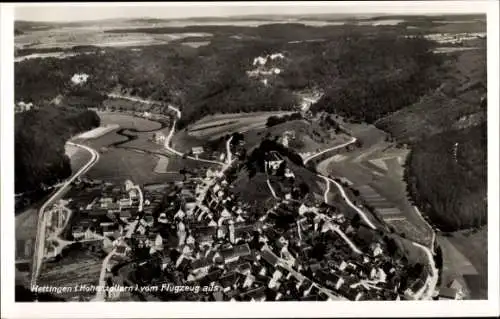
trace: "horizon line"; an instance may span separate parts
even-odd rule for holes
[[[46,23],[69,24],[88,22],[98,22],[115,21],[124,20],[122,21],[143,20],[177,21],[201,19],[207,20],[211,19],[215,20],[220,19],[241,19],[255,17],[289,17],[300,18],[328,16],[338,16],[339,20],[343,18],[362,17],[367,19],[371,19],[381,17],[389,17],[398,16],[402,17],[407,16],[486,16],[486,12],[471,12],[467,13],[455,12],[448,13],[442,12],[428,13],[416,12],[386,13],[364,12],[360,12],[356,13],[308,13],[262,14],[253,14],[243,15],[239,14],[235,15],[214,16],[190,16],[174,18],[176,17],[156,17],[152,16],[134,17],[99,18],[93,19],[94,18],[85,19],[85,18],[77,20],[73,19],[69,20],[40,20],[14,19],[14,22]]]

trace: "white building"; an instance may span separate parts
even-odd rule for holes
[[[270,152],[267,163],[268,167],[276,171],[283,162],[283,159],[281,158],[277,152],[273,151],[271,152]]]
[[[203,147],[193,147],[192,150],[193,155],[196,157],[197,157],[204,152],[204,151]]]
[[[84,73],[75,73],[71,79],[71,82],[75,85],[80,85],[86,83],[89,77],[89,75]]]
[[[160,132],[158,132],[154,134],[153,138],[155,142],[159,144],[163,144],[165,142],[166,138],[164,134]]]

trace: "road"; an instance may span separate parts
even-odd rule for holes
[[[266,178],[266,182],[269,189],[273,197],[273,198],[278,199],[278,197],[274,189],[271,184],[268,173],[267,166],[267,161],[264,166],[265,168]]]
[[[439,273],[434,261],[433,255],[430,249],[427,247],[413,241],[414,246],[418,247],[424,251],[429,261],[429,265],[431,269],[432,274],[427,278],[426,285],[424,284],[425,290],[421,296],[418,296],[418,299],[423,300],[431,300],[434,292],[436,288],[439,276]]]
[[[435,252],[434,249],[436,237],[436,234],[433,228],[422,215],[418,208],[415,206],[414,205],[414,209],[417,214],[426,225],[428,226],[432,233],[432,237],[430,246],[431,246],[432,253],[434,256]]]
[[[375,225],[371,222],[365,213],[360,208],[353,204],[351,200],[350,200],[342,186],[334,180],[325,176],[318,174],[318,176],[324,180],[327,185],[328,190],[330,182],[334,184],[338,189],[345,202],[352,208],[356,211],[369,227],[373,229],[376,229]],[[327,194],[325,192],[325,200],[328,199],[326,198]]]
[[[46,208],[59,198],[61,198],[72,182],[91,168],[99,159],[99,153],[93,149],[87,146],[68,142],[68,144],[81,148],[91,153],[92,157],[88,162],[69,179],[65,181],[61,187],[43,204],[39,211],[37,226],[37,233],[35,241],[35,246],[33,258],[31,281],[31,287],[36,286],[40,272],[45,250],[45,239],[46,235],[45,214]]]
[[[316,157],[317,157],[327,152],[332,151],[338,149],[340,149],[349,145],[356,142],[358,140],[354,137],[350,137],[352,138],[347,142],[337,146],[326,149],[310,156],[303,160],[304,164],[305,164]]]
[[[106,271],[107,266],[109,261],[116,251],[115,247],[105,258],[102,265],[99,278],[98,289],[95,296],[92,300],[92,301],[96,301],[101,302],[105,301],[105,296],[106,296],[104,288],[106,285],[105,279]]]
[[[176,113],[176,118],[173,123],[170,131],[167,137],[166,137],[164,145],[167,150],[172,153],[179,156],[184,156],[183,153],[171,147],[171,141],[175,132],[175,128],[177,119],[180,119],[182,114],[180,110],[176,107],[168,103],[168,108],[172,111]],[[165,104],[165,102],[148,100],[136,97],[118,94],[112,93],[108,93],[108,97],[125,99],[130,101],[144,103],[149,105],[154,104]],[[201,162],[220,165],[224,166],[223,162],[204,159],[197,158],[192,156],[187,156],[187,158]]]
[[[171,141],[175,132],[175,128],[177,120],[176,118],[173,123],[169,133],[166,138],[165,141],[164,145],[167,150],[172,153],[179,156],[184,156],[183,152],[178,151],[171,147]],[[187,158],[201,162],[220,165],[224,166],[225,163],[222,162],[203,159],[198,158],[191,156],[187,156]],[[181,118],[181,111],[177,108],[171,105],[167,106],[177,114],[177,118]],[[142,101],[144,100],[139,100]]]
[[[424,286],[420,292],[419,291],[420,295],[415,295],[416,299],[427,300],[431,299],[436,287],[439,276],[438,270],[435,266],[432,249],[433,249],[433,245],[430,249],[427,247],[413,241],[413,245],[423,250],[427,257],[429,266],[431,267],[431,273],[428,277]],[[368,226],[372,228],[372,229],[376,229],[375,225],[371,222],[363,211],[358,207],[354,205],[347,195],[345,191],[341,185],[332,179],[328,177],[318,174],[318,176],[324,180],[327,184],[328,192],[329,190],[329,182],[334,183],[340,192],[341,195],[345,202],[358,213]],[[304,163],[319,155],[323,153],[331,150],[336,148],[331,148],[333,149],[328,149],[313,155],[308,158]],[[355,137],[349,142],[352,143],[356,141]],[[347,145],[340,145],[336,147],[338,148],[343,147]],[[325,191],[325,200],[327,200],[327,195]],[[434,237],[435,239],[435,233],[433,230]]]

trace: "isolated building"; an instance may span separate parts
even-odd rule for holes
[[[71,82],[75,85],[80,85],[86,83],[89,77],[89,75],[84,73],[75,73],[71,79]]]
[[[204,152],[204,151],[203,147],[193,147],[192,150],[193,155],[196,157],[197,157]]]

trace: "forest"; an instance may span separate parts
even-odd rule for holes
[[[216,34],[209,45],[198,48],[192,48],[176,43],[143,47],[133,52],[130,48],[109,48],[105,50],[89,47],[85,48],[87,53],[64,59],[49,58],[28,60],[15,65],[15,89],[16,100],[33,101],[50,100],[59,95],[77,97],[75,105],[92,105],[100,103],[99,95],[104,96],[112,90],[126,94],[177,105],[184,114],[178,124],[183,127],[209,114],[217,112],[225,113],[295,109],[299,103],[294,93],[298,90],[319,88],[325,91],[325,95],[311,110],[318,111],[336,112],[348,117],[372,122],[384,114],[394,111],[413,101],[423,92],[436,85],[436,71],[440,65],[438,57],[428,50],[432,44],[421,37],[413,38],[400,37],[391,27],[379,29],[371,27],[348,28],[341,27],[316,28],[295,24],[261,26],[257,28],[213,27]],[[283,71],[271,81],[272,85],[264,85],[246,74],[252,67],[253,58],[282,51],[286,58],[280,64]],[[90,77],[84,88],[78,88],[78,95],[69,80],[74,73],[87,73]],[[241,41],[229,37],[242,32],[252,37]],[[319,41],[288,41],[292,39],[316,39]],[[155,29],[148,32],[174,32],[170,30]],[[196,27],[190,27],[183,32],[200,30]],[[211,27],[202,26],[206,33]]]
[[[457,131],[450,131],[438,134],[423,140],[415,144],[406,163],[405,177],[408,192],[415,203],[441,230],[449,232],[457,230],[479,227],[487,223],[487,137],[486,122],[480,125]]]
[[[100,119],[94,111],[62,107],[47,106],[39,109],[16,114],[15,119],[15,193],[40,190],[43,185],[51,185],[71,175],[70,159],[65,155],[65,142],[78,133],[89,130],[100,125]]]
[[[387,36],[367,39],[361,38],[352,38],[348,41],[349,50],[339,52],[335,58],[323,58],[323,68],[315,74],[326,74],[315,78],[319,85],[326,89],[324,96],[310,109],[314,112],[323,111],[337,114],[354,120],[372,123],[390,113],[394,112],[411,104],[418,100],[420,96],[440,85],[440,76],[444,62],[443,58],[433,53],[429,50],[432,44],[423,38],[410,39]],[[314,65],[309,68],[303,68],[314,70]],[[330,85],[325,85],[326,80]]]

